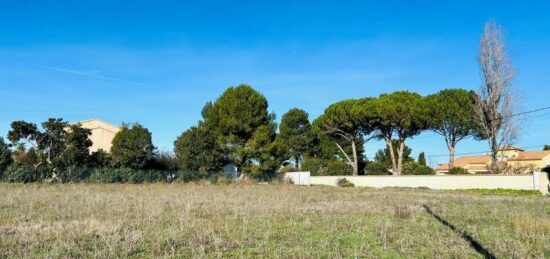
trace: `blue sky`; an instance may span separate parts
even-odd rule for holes
[[[201,109],[205,102],[216,99],[227,86],[246,83],[263,93],[279,119],[289,108],[298,107],[310,112],[311,120],[320,115],[326,106],[341,99],[371,96],[402,89],[428,94],[446,88],[478,89],[480,83],[476,58],[479,37],[484,22],[493,18],[506,29],[508,48],[518,73],[513,85],[526,110],[547,106],[550,94],[550,4],[542,1],[337,1],[204,1],[3,1],[0,11],[0,89],[3,97],[0,106],[0,135],[5,136],[12,120],[40,122],[49,117],[60,117],[73,121],[90,118],[100,118],[113,123],[140,122],[152,131],[154,142],[160,149],[170,150],[176,137],[199,120]],[[550,144],[549,111],[535,114],[523,125],[522,136],[516,146],[529,147]],[[429,132],[407,142],[416,154],[425,150],[430,163],[445,162],[447,151],[442,138]],[[485,151],[488,147],[485,142],[468,140],[459,144],[457,153]],[[365,146],[369,157],[384,144],[373,141]]]

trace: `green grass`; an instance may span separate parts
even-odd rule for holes
[[[540,191],[536,190],[522,190],[502,189],[467,189],[463,190],[454,190],[450,192],[468,193],[484,195],[500,195],[521,196],[538,196],[542,195]]]
[[[231,185],[179,184],[146,184],[140,185],[62,184],[0,184],[0,258],[73,257],[135,257],[322,257],[416,258],[481,257],[466,241],[436,220],[423,209],[421,205],[429,205],[438,215],[475,238],[498,257],[550,257],[550,198],[543,196],[480,195],[476,193],[409,189],[377,189],[325,187],[321,186],[307,187],[283,185]]]

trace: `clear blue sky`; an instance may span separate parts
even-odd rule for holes
[[[227,86],[248,83],[265,95],[278,120],[289,108],[298,107],[309,112],[312,119],[320,115],[326,106],[341,99],[363,97],[403,89],[428,94],[446,88],[478,89],[480,83],[476,58],[478,39],[485,21],[493,18],[506,29],[509,51],[518,73],[513,85],[527,110],[547,106],[550,94],[550,5],[545,1],[473,1],[336,1],[188,1],[3,1],[0,10],[0,91],[3,97],[0,103],[0,135],[5,136],[12,120],[40,122],[49,117],[63,117],[71,122],[94,117],[118,124],[124,122],[140,122],[152,131],[155,145],[162,149],[171,149],[175,137],[200,120],[200,111],[205,102],[216,99]],[[524,126],[522,138],[516,145],[525,147],[550,144],[549,112],[534,115]],[[424,150],[428,156],[447,153],[443,140],[432,133],[426,133],[408,142],[415,154]],[[487,143],[470,140],[459,144],[457,153],[487,150]],[[369,158],[383,144],[373,142],[366,145]],[[429,157],[432,164],[445,161],[447,157]]]

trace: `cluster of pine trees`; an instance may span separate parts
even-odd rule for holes
[[[35,124],[23,121],[14,121],[7,136],[8,144],[0,137],[0,177],[5,181],[26,182],[56,179],[63,181],[136,182],[180,179],[187,180],[201,179],[221,174],[227,166],[233,167],[240,174],[262,179],[272,178],[276,173],[299,170],[311,171],[313,175],[404,174],[431,174],[432,170],[426,164],[424,153],[416,160],[411,157],[411,149],[405,144],[406,140],[416,136],[425,131],[433,131],[444,137],[450,156],[449,165],[453,167],[455,147],[460,140],[471,136],[481,139],[486,137],[480,132],[474,107],[477,94],[461,89],[449,89],[427,96],[405,91],[399,91],[374,97],[343,100],[328,106],[322,115],[311,122],[307,112],[295,107],[283,115],[279,125],[275,121],[275,114],[268,112],[268,102],[263,95],[246,84],[234,87],[230,87],[216,100],[205,105],[202,111],[202,119],[194,126],[182,133],[174,143],[174,154],[157,151],[153,145],[150,131],[139,124],[124,125],[113,140],[110,152],[101,151],[89,153],[91,131],[76,124],[71,124],[61,119],[48,119],[39,127]],[[386,142],[386,148],[378,151],[372,161],[366,160],[364,148],[366,141],[378,140]]]
[[[298,108],[291,109],[283,115],[279,126],[275,122],[275,115],[268,112],[268,103],[265,97],[246,84],[228,88],[216,101],[205,104],[202,113],[202,118],[197,125],[182,133],[175,142],[175,152],[180,170],[208,172],[222,170],[224,166],[230,164],[237,168],[238,172],[260,178],[268,178],[279,171],[304,170],[311,171],[313,175],[372,174],[429,174],[433,171],[427,167],[424,154],[416,161],[410,157],[410,148],[405,145],[405,140],[415,136],[426,130],[432,130],[438,132],[448,140],[448,148],[453,151],[457,142],[466,137],[476,135],[475,125],[474,98],[475,94],[462,89],[450,89],[425,97],[415,93],[400,91],[382,95],[377,98],[348,99],[330,105],[320,117],[311,122],[308,113]],[[384,150],[379,151],[373,161],[367,161],[364,155],[364,143],[372,139],[386,140],[387,146]]]

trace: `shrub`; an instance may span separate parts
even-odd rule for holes
[[[154,182],[161,182],[167,180],[167,178],[166,171],[152,170],[129,170],[130,174],[128,176],[128,181],[129,183],[133,183]]]
[[[326,168],[327,161],[319,158],[307,158],[303,160],[302,165],[302,170],[304,171],[308,171],[310,172],[312,176],[317,176],[322,175],[321,172],[323,168],[327,169]]]
[[[70,166],[57,171],[57,176],[61,181],[62,182],[66,183],[67,182],[79,182],[87,180],[90,176],[91,172],[91,169],[86,167]]]
[[[98,168],[93,170],[89,178],[89,182],[104,183],[132,183],[155,182],[162,182],[168,180],[168,175],[172,173],[171,171],[151,170],[141,170],[126,168]]]
[[[403,166],[402,173],[404,175],[428,175],[433,174],[433,170],[429,167],[424,165],[419,164],[413,161],[409,161],[411,162],[405,162]]]
[[[165,151],[159,151],[154,153],[153,159],[148,164],[147,168],[157,170],[176,171],[178,167],[178,161],[175,155],[172,153]]]
[[[121,183],[126,181],[126,176],[127,176],[130,169],[120,168],[109,168],[106,167],[102,168],[97,168],[93,170],[90,176],[89,180],[90,182],[103,183]]]
[[[448,174],[456,175],[460,175],[469,174],[469,171],[467,169],[460,167],[454,167],[449,170]]]
[[[390,174],[388,166],[383,163],[377,162],[371,162],[366,165],[364,171],[366,175],[388,175]]]
[[[169,176],[170,175],[174,172],[173,171],[155,170],[150,170],[146,172],[145,177],[145,182],[164,182],[168,180]]]
[[[327,160],[319,158],[306,158],[302,163],[302,171],[309,171],[312,176],[337,175],[352,175],[352,168],[346,163],[342,161],[334,160]]]
[[[128,177],[128,182],[131,183],[135,184],[142,183],[145,181],[145,174],[140,171],[139,172],[135,172],[131,173]]]
[[[27,183],[36,181],[36,174],[33,167],[32,166],[11,164],[13,165],[8,166],[3,175],[3,181],[10,182],[20,182]]]
[[[99,149],[91,154],[90,157],[90,166],[95,167],[108,167],[112,165],[113,163],[112,159],[109,153],[108,153],[102,149]]]
[[[225,175],[226,174],[220,173],[213,173],[207,177],[208,181],[213,184],[218,184],[225,185],[233,183],[233,179],[230,178]]]
[[[79,182],[87,180],[90,176],[92,169],[87,167],[72,166],[61,168],[54,167],[51,165],[44,165],[38,166],[36,170],[30,165],[22,165],[12,164],[6,171],[2,178],[3,181],[10,182],[19,182],[26,183],[48,180],[56,180],[62,182]]]
[[[35,175],[35,181],[42,181],[53,177],[54,173],[55,173],[59,174],[59,170],[50,164],[46,164],[38,166],[34,173]]]
[[[352,175],[353,173],[352,168],[346,163],[342,161],[329,161],[327,167],[327,171],[325,175]]]
[[[339,180],[338,178],[337,185],[339,187],[354,187],[355,185],[351,182],[345,178],[340,178]]]
[[[285,166],[283,167],[279,170],[280,173],[284,173],[293,172],[300,171],[292,166]]]
[[[191,171],[185,170],[181,170],[183,171],[178,171],[178,179],[184,182],[189,182],[207,178],[209,174],[206,172]]]

